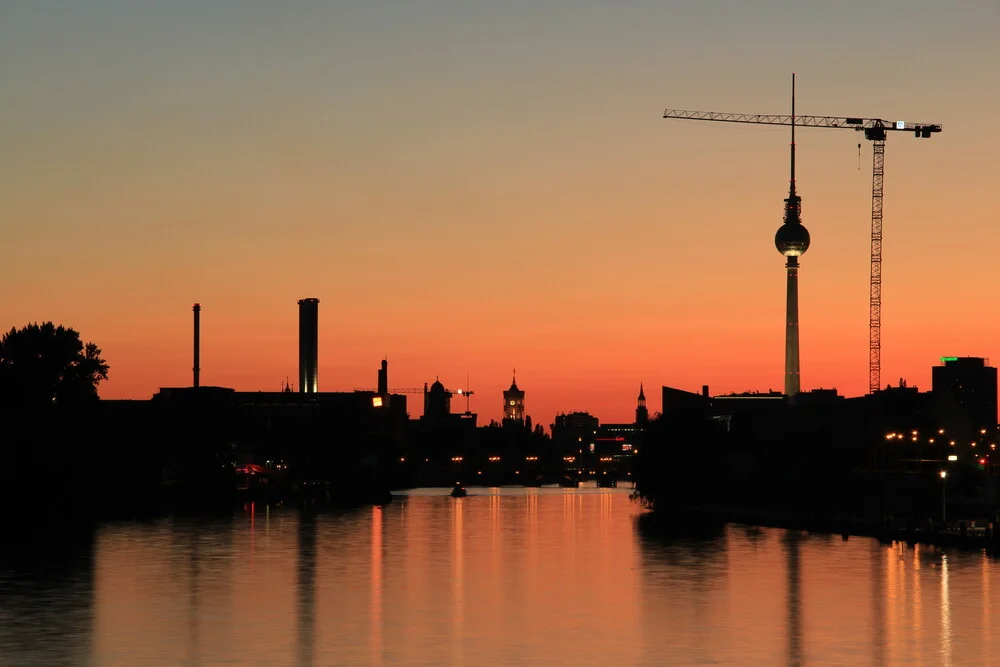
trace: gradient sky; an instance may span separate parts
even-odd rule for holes
[[[603,421],[630,420],[641,380],[652,410],[660,410],[659,385],[724,392],[783,387],[784,269],[773,242],[787,191],[787,128],[663,120],[663,108],[785,113],[792,71],[796,71],[799,114],[867,116],[941,123],[945,131],[928,141],[894,133],[887,142],[883,266],[882,380],[930,388],[930,368],[942,354],[997,357],[996,271],[1000,88],[1000,4],[996,0],[800,3],[787,0],[678,2],[569,0],[163,1],[93,0],[0,2],[0,231],[7,283],[0,300],[0,327],[49,320],[73,327],[100,346],[112,367],[104,398],[147,398],[160,387],[191,383],[190,304],[203,304],[202,383],[274,391],[297,373],[297,298],[320,297],[320,390],[374,387],[379,360],[389,357],[391,388],[417,387],[436,378],[456,390],[469,380],[480,419],[501,418],[501,393],[516,366],[528,414],[547,426],[557,411],[589,410]],[[802,387],[867,392],[871,145],[854,132],[812,129],[799,136],[798,183],[812,244],[800,271]]]

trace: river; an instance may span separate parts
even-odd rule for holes
[[[300,517],[298,511],[253,506],[224,519],[174,519],[102,525],[85,545],[14,558],[9,543],[0,562],[0,666],[241,666],[416,665],[455,666],[538,665],[984,665],[1000,654],[1000,623],[991,617],[994,606],[1000,611],[1000,562],[980,553],[728,525],[704,536],[667,539],[649,536],[636,520],[641,510],[622,489],[471,489],[468,498],[451,499],[443,489],[417,489],[384,507]]]

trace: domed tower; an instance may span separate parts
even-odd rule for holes
[[[789,197],[785,200],[784,220],[775,235],[775,245],[778,251],[786,257],[787,286],[786,291],[786,326],[784,395],[791,397],[800,392],[799,329],[798,296],[798,257],[807,251],[810,243],[810,235],[801,222],[801,199],[796,195],[795,170],[795,103],[794,84],[795,78],[793,73],[792,82],[792,114],[790,156],[790,184]]]
[[[451,405],[450,405],[452,394],[446,390],[444,386],[438,379],[432,384],[428,390],[426,382],[424,388],[424,416],[430,420],[441,420],[446,418],[451,412]]]
[[[503,392],[504,400],[504,421],[509,422],[524,423],[524,400],[525,392],[519,389],[516,384],[516,370],[512,378],[512,383],[509,389]]]
[[[636,426],[645,427],[648,423],[648,410],[646,404],[646,398],[644,394],[643,384],[640,382],[640,391],[638,397],[635,420]]]

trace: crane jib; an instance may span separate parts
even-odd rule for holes
[[[807,127],[816,127],[850,129],[858,131],[875,128],[891,131],[911,131],[924,138],[942,131],[941,124],[901,121],[892,121],[876,118],[825,116],[813,116],[795,115],[793,124],[793,116],[778,114],[747,114],[670,109],[665,109],[663,118],[773,125],[795,125]]]

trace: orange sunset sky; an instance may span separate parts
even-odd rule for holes
[[[12,1],[0,4],[0,225],[6,282],[0,301],[0,323],[5,329],[47,319],[73,327],[100,346],[112,367],[104,398],[147,398],[159,388],[191,382],[191,304],[202,303],[202,384],[271,391],[297,374],[297,298],[320,298],[320,390],[374,387],[379,360],[388,356],[392,388],[418,387],[437,378],[453,389],[469,384],[480,420],[501,417],[501,396],[514,368],[534,422],[548,425],[558,411],[588,410],[604,421],[630,420],[640,381],[657,411],[660,384],[719,392],[782,387],[785,274],[773,242],[788,185],[788,128],[663,120],[663,108],[784,114],[793,70],[801,115],[852,115],[940,123],[945,130],[928,141],[895,132],[887,141],[883,265],[882,383],[906,381],[929,389],[931,367],[942,354],[998,357],[996,275],[1000,82],[1000,5],[994,0],[797,3],[790,0],[675,2],[385,0],[349,1],[179,0],[164,3]],[[800,270],[802,388],[835,387],[848,396],[867,392],[871,145],[854,132],[812,129],[798,135],[798,186],[812,243]]]

